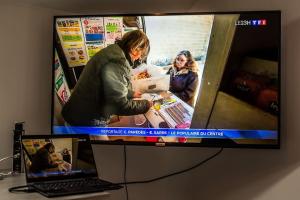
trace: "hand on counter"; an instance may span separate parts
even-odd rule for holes
[[[166,91],[162,92],[160,94],[162,98],[166,99],[170,99],[171,97],[171,93]]]
[[[142,94],[140,91],[135,91],[133,95],[133,98],[141,98]]]
[[[150,108],[154,105],[153,101],[149,101],[148,99],[149,108]]]

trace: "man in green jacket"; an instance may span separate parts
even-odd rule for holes
[[[108,122],[111,115],[134,115],[146,113],[153,104],[149,101],[145,100],[133,100],[133,98],[139,97],[142,95],[137,91],[133,91],[130,79],[131,69],[135,61],[147,56],[150,47],[148,38],[142,31],[138,30],[126,33],[122,39],[98,52],[86,65],[75,87],[69,100],[64,106],[62,110],[62,115],[66,122],[73,126],[103,126]]]

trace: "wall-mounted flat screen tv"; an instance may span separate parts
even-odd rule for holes
[[[281,11],[250,11],[246,12],[158,14],[137,14],[58,16],[54,17],[53,52],[52,134],[89,134],[93,143],[180,146],[244,147],[255,148],[280,148],[280,87]]]

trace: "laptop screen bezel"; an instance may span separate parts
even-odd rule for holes
[[[27,183],[32,183],[50,181],[56,181],[70,179],[92,178],[98,178],[98,173],[93,151],[90,140],[89,136],[84,134],[66,134],[62,135],[25,135],[21,137],[22,147],[24,166],[26,178]],[[23,140],[28,139],[58,139],[61,138],[69,138],[86,139],[86,141],[90,144],[91,150],[92,148],[93,161],[95,164],[95,173],[85,174],[78,174],[66,176],[57,176],[39,177],[35,177],[33,178],[28,176],[28,169],[25,163],[25,154],[23,144]]]

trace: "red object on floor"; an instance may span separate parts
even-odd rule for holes
[[[181,138],[178,138],[178,142],[181,143],[186,143],[187,142],[187,138],[183,137],[179,137]]]
[[[149,142],[158,142],[159,137],[146,137],[146,141]]]

